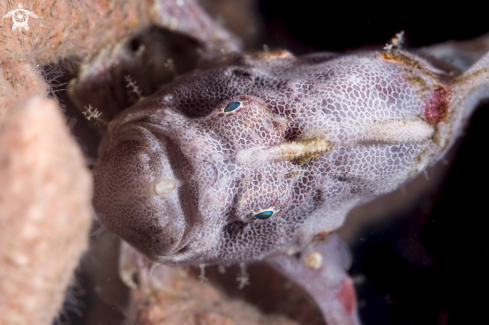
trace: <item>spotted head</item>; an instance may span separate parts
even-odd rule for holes
[[[233,263],[263,258],[275,252],[293,252],[299,250],[317,234],[333,231],[341,225],[348,211],[365,200],[393,190],[417,174],[446,150],[456,129],[452,122],[457,114],[452,109],[456,84],[444,77],[444,73],[416,56],[403,52],[388,56],[378,53],[337,57],[326,54],[317,54],[297,58],[285,52],[277,54],[232,57],[208,68],[183,76],[121,114],[110,125],[99,151],[99,159],[94,169],[95,185],[94,205],[100,220],[104,225],[156,261],[171,264]]]

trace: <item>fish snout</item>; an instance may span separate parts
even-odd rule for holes
[[[186,197],[185,182],[182,176],[178,165],[173,162],[174,158],[172,154],[170,140],[161,134],[155,135],[142,128],[131,128],[116,145],[107,146],[108,150],[101,153],[94,170],[94,206],[99,220],[107,228],[151,258],[156,260],[158,256],[171,254],[177,248],[185,233],[188,222],[188,211],[182,207],[188,204]]]

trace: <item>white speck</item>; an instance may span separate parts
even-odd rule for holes
[[[218,270],[220,274],[225,274],[226,270],[226,267],[225,266],[221,264],[221,265],[218,266]]]
[[[389,53],[392,51],[393,45],[391,44],[386,44],[386,45],[383,49]]]
[[[172,19],[171,17],[168,23],[168,28],[173,31],[178,29],[179,27],[179,23],[178,19],[172,17]]]
[[[321,254],[318,252],[313,252],[311,253],[305,257],[304,262],[307,267],[317,270],[318,269],[322,266],[323,262],[323,258]]]
[[[297,253],[297,251],[293,249],[288,249],[286,252],[287,255],[291,256]]]
[[[170,179],[164,179],[154,185],[154,192],[158,195],[163,195],[171,193],[175,188],[176,187],[176,183],[174,180]]]
[[[205,276],[205,264],[201,264],[199,265],[200,269],[200,273],[199,277],[198,277],[201,283],[208,280]]]
[[[250,284],[249,279],[250,281],[249,275],[246,271],[246,267],[244,263],[240,263],[240,273],[236,279],[236,280],[239,284],[238,289],[239,287],[239,290],[243,289],[246,286]]]

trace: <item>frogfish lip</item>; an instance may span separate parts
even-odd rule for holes
[[[171,256],[189,242],[183,239],[190,231],[194,222],[193,204],[190,199],[186,181],[178,161],[182,159],[177,147],[165,133],[151,131],[138,121],[126,119],[125,123],[109,131],[99,152],[99,158],[94,168],[94,198],[93,202],[98,218],[103,225],[155,261],[162,256]]]

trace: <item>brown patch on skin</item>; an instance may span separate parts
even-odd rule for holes
[[[384,60],[389,61],[402,67],[404,71],[404,78],[412,85],[416,87],[417,93],[421,96],[427,92],[431,91],[429,84],[431,82],[437,83],[441,81],[445,82],[449,82],[450,79],[448,75],[438,74],[428,68],[429,64],[422,61],[419,61],[403,52],[401,51],[395,50],[391,52],[382,52],[378,55]]]
[[[409,66],[415,69],[417,68],[421,68],[420,62],[411,58],[403,53],[402,51],[395,50],[391,52],[389,52],[385,51],[380,54],[384,60],[392,61]]]
[[[319,239],[319,240],[323,239],[327,236],[329,232],[327,231],[323,231],[319,232],[317,235],[316,233],[315,239]]]
[[[453,92],[449,85],[453,83],[453,78],[449,75],[438,74],[426,67],[424,63],[413,58],[400,51],[395,51],[391,52],[384,52],[380,54],[384,60],[391,61],[402,66],[404,71],[404,77],[415,89],[418,96],[423,99],[425,103],[424,110],[424,116],[425,120],[435,125],[443,121],[447,121],[452,100],[452,96]],[[439,144],[435,132],[434,142]],[[457,82],[463,82],[460,78]]]
[[[489,69],[487,68],[482,68],[482,69],[474,71],[473,73],[467,74],[463,74],[458,78],[456,79],[456,83],[460,84],[469,85],[471,84],[473,80],[481,76],[482,75],[488,75],[489,73]]]
[[[342,282],[340,291],[336,296],[337,300],[341,303],[347,313],[351,314],[354,311],[356,303],[356,297],[352,281],[349,277],[345,277]]]
[[[411,85],[415,87],[416,91],[419,96],[423,96],[423,95],[430,90],[425,79],[422,76],[430,77],[435,80],[437,80],[438,76],[423,67],[420,62],[404,54],[402,51],[395,50],[391,52],[383,51],[379,55],[383,60],[392,62],[392,63],[400,66],[404,70],[403,76]]]
[[[415,85],[424,90],[427,89],[427,85],[425,80],[422,78],[416,75],[415,75],[410,74],[406,76],[406,78],[410,83]]]
[[[392,52],[383,51],[382,53],[381,51],[381,57],[382,55],[383,59],[387,60],[391,60],[393,59]]]
[[[444,121],[448,113],[452,97],[452,90],[446,86],[439,85],[435,89],[431,98],[428,99],[425,103],[425,119],[430,122],[434,124],[438,124],[439,122]]]
[[[257,54],[256,56],[257,58],[266,59],[291,59],[295,57],[289,52],[287,51],[282,50],[284,51],[270,52],[262,52]]]
[[[383,52],[382,51],[382,56],[387,60],[394,61],[401,64],[414,68],[414,69],[421,68],[421,65],[419,61],[407,55],[403,52],[398,50],[395,50],[389,53]]]

